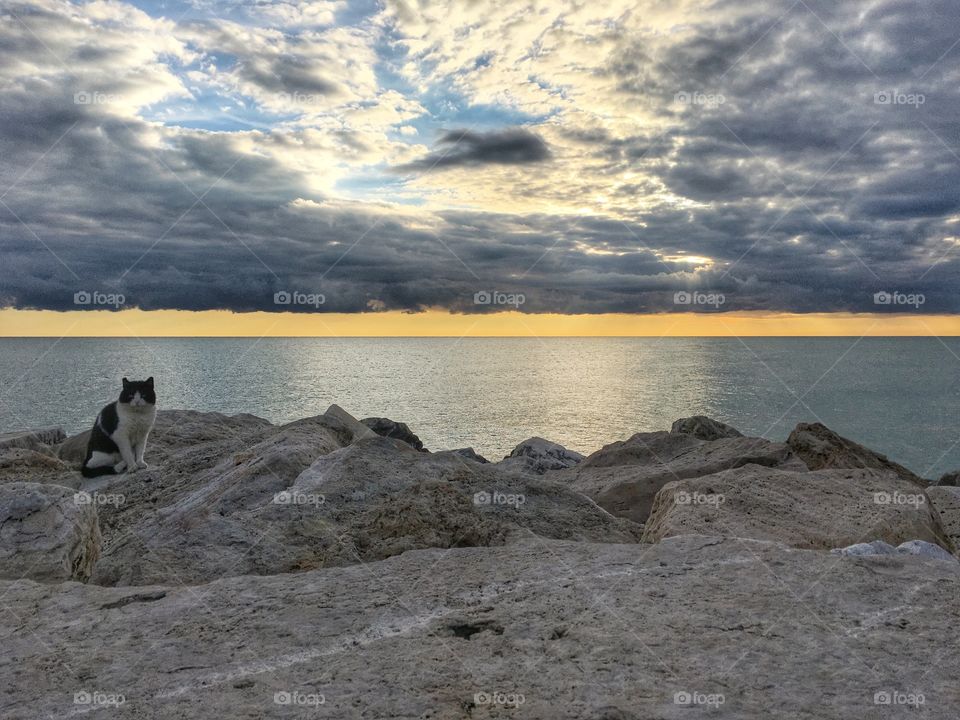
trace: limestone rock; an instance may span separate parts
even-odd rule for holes
[[[897,548],[897,552],[903,554],[918,555],[938,560],[942,560],[956,562],[957,558],[938,545],[920,540],[912,540],[900,544]]]
[[[908,540],[919,539],[934,543],[943,542],[937,521],[922,490],[889,471],[858,469],[797,472],[748,465],[708,476],[675,481],[668,484],[658,494],[643,536],[645,542],[656,542],[665,537],[690,534],[719,535],[778,541],[798,548],[825,549],[843,547],[875,538],[895,545]]]
[[[80,487],[82,479],[78,472],[54,455],[48,447],[41,451],[20,447],[11,447],[0,450],[0,484],[15,482],[25,482],[58,484],[76,489]]]
[[[705,416],[694,416],[679,419],[672,424],[670,432],[689,434],[703,440],[715,440],[723,438],[740,437],[744,436],[738,430],[729,425]]]
[[[471,446],[466,448],[461,448],[440,452],[445,452],[458,455],[473,461],[483,464],[489,463],[489,460],[475,452],[475,451]]]
[[[926,488],[926,495],[948,541],[950,550],[955,554],[960,554],[960,487],[946,486],[935,486]]]
[[[341,423],[344,429],[349,432],[350,438],[349,442],[356,442],[368,438],[375,437],[376,433],[351,415],[338,405],[332,404],[325,412],[323,416],[327,421]]]
[[[411,431],[406,423],[393,421],[387,418],[372,417],[362,419],[360,422],[372,430],[378,435],[397,439],[407,443],[417,450],[424,450],[423,443],[417,435]]]
[[[547,473],[548,479],[569,483],[571,487],[589,496],[611,513],[642,524],[647,520],[657,492],[670,481],[701,476],[749,464],[806,471],[806,467],[785,445],[759,438],[737,437],[706,441],[685,433],[654,432],[636,434],[626,441],[613,443],[592,454],[574,468]]]
[[[908,556],[840,557],[749,540],[685,537],[650,546],[541,541],[520,545],[414,551],[376,563],[269,577],[232,577],[195,588],[172,584],[131,589],[0,581],[0,593],[12,619],[4,630],[0,682],[4,720],[70,717],[92,708],[95,715],[126,720],[208,720],[212,718],[423,718],[679,719],[699,717],[874,720],[883,716],[952,720],[960,703],[960,638],[957,633],[960,565]],[[877,709],[876,695],[891,692],[925,694],[924,706]],[[74,696],[124,697],[120,706],[74,705]],[[695,694],[703,704],[696,708],[684,702]]]
[[[26,578],[42,582],[58,582],[68,580],[87,581],[99,556],[101,539],[96,508],[84,498],[76,498],[74,490],[63,486],[32,483],[7,483],[0,486],[0,578],[11,579]]]
[[[497,464],[499,468],[509,471],[538,475],[542,475],[551,470],[561,470],[570,468],[580,463],[585,458],[581,454],[567,449],[562,445],[537,437],[532,437],[518,444],[509,455]]]
[[[927,482],[906,468],[890,460],[886,457],[839,435],[820,423],[800,423],[790,434],[786,443],[794,452],[812,470],[829,469],[868,468],[893,471],[903,479],[925,488]]]
[[[46,451],[51,446],[63,441],[66,436],[62,428],[58,427],[46,428],[0,433],[0,451],[12,448],[19,448],[37,451]]]

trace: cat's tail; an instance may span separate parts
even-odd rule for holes
[[[81,473],[84,478],[93,478],[105,475],[113,475],[117,474],[113,466],[111,465],[107,465],[95,467],[88,467],[85,463],[81,468]]]

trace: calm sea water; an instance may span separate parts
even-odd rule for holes
[[[678,417],[702,413],[732,424],[744,432],[782,441],[797,422],[820,420],[838,432],[882,452],[928,478],[960,466],[960,339],[913,338],[879,339],[833,338],[664,339],[628,338],[486,339],[188,339],[0,339],[0,430],[61,424],[70,434],[88,428],[100,407],[117,396],[121,377],[155,376],[161,407],[254,413],[279,423],[318,413],[335,401],[358,418],[377,415],[407,422],[431,450],[468,446],[496,461],[523,439],[537,434],[585,453],[639,431],[666,429]]]

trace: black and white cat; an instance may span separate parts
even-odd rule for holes
[[[156,397],[154,389],[154,380],[151,376],[145,381],[130,381],[126,378],[122,379],[123,387],[118,400],[106,406],[99,412],[90,436],[86,456],[81,469],[82,475],[89,478],[105,475],[131,472],[148,467],[144,460],[144,453],[147,439],[156,418]]]

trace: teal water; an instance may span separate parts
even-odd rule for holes
[[[380,415],[407,422],[431,449],[471,446],[490,459],[498,459],[524,438],[537,434],[585,453],[639,431],[666,429],[676,417],[707,413],[746,432],[782,441],[797,422],[819,420],[838,432],[883,453],[930,478],[960,466],[960,339],[924,338],[717,338],[385,339],[191,338],[173,339],[0,339],[0,430],[60,424],[70,433],[88,428],[100,407],[117,396],[121,377],[155,376],[160,407],[255,413],[277,423],[319,413],[335,401],[357,417]]]

